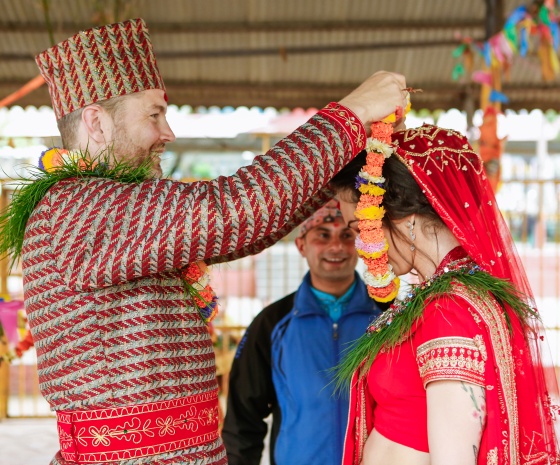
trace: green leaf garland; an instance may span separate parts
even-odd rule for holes
[[[103,178],[125,183],[138,183],[153,178],[151,168],[154,160],[149,156],[137,166],[133,166],[129,163],[124,161],[118,161],[111,151],[108,150],[93,158],[86,152],[74,153],[72,157],[64,158],[62,165],[46,171],[34,166],[29,167],[30,175],[26,178],[12,179],[19,183],[12,195],[11,202],[0,214],[0,257],[11,256],[10,268],[21,255],[25,228],[32,212],[51,187],[61,180],[72,178],[84,179],[89,178]]]

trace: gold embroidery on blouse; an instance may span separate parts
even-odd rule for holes
[[[355,436],[355,448],[353,452],[352,464],[357,465],[361,464],[365,447],[365,445],[369,435],[367,428],[366,409],[366,392],[367,386],[366,379],[366,375],[369,369],[364,362],[362,364],[354,375],[356,381],[357,401],[357,413],[354,420]],[[349,423],[349,430],[351,425],[350,423]]]
[[[418,346],[417,351],[417,361],[424,388],[431,381],[447,379],[454,379],[461,380],[484,387],[485,383],[484,373],[487,354],[482,335],[474,338],[458,337],[445,337],[432,339]]]
[[[486,361],[487,359],[487,353],[486,348],[483,337],[482,335],[476,335],[473,339],[473,341],[475,345],[481,354],[483,360]]]

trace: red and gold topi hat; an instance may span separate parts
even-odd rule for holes
[[[96,102],[118,96],[139,92],[150,89],[165,89],[156,61],[146,24],[142,19],[133,19],[127,21],[94,28],[81,32],[39,54],[36,58],[37,65],[48,86],[53,106],[57,120],[74,111]]]
[[[300,225],[297,237],[301,238],[306,235],[308,231],[324,223],[333,223],[337,221],[343,222],[343,217],[339,207],[339,202],[333,199],[316,211]]]

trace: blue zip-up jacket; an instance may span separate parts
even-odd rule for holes
[[[363,281],[356,275],[356,286],[339,321],[334,323],[311,290],[310,277],[308,273],[296,292],[265,308],[252,322],[240,344],[231,370],[227,411],[222,434],[230,465],[256,465],[260,463],[267,426],[263,419],[273,413],[270,453],[272,465],[340,465],[342,458],[342,449],[347,420],[348,400],[346,396],[334,396],[331,369],[340,362],[341,353],[348,344],[361,336],[373,318],[379,314],[379,309],[368,295]]]

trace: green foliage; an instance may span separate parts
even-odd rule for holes
[[[131,166],[128,162],[119,161],[107,151],[94,158],[90,158],[88,153],[81,153],[76,156],[65,158],[62,165],[51,170],[45,171],[35,166],[29,167],[30,176],[26,178],[14,179],[19,184],[13,193],[11,201],[7,208],[0,212],[0,257],[11,256],[11,267],[21,255],[26,224],[35,208],[51,187],[61,180],[72,178],[82,179],[91,178],[101,178],[110,179],[124,183],[138,183],[151,178],[152,157],[148,157],[138,166]]]
[[[383,314],[372,324],[380,330],[365,333],[345,351],[344,359],[336,369],[336,391],[346,390],[355,371],[360,367],[360,376],[364,376],[370,367],[378,353],[382,350],[390,350],[409,336],[414,323],[422,316],[426,304],[434,298],[453,294],[453,285],[458,283],[463,285],[481,299],[487,300],[491,294],[503,308],[509,307],[522,323],[531,318],[538,318],[538,314],[524,301],[523,297],[509,281],[497,278],[483,271],[478,271],[471,273],[465,273],[462,269],[445,273],[427,285],[418,285],[415,289],[415,294],[413,298],[402,303],[404,307],[401,313]],[[508,327],[512,330],[508,315],[504,310],[504,314]]]

